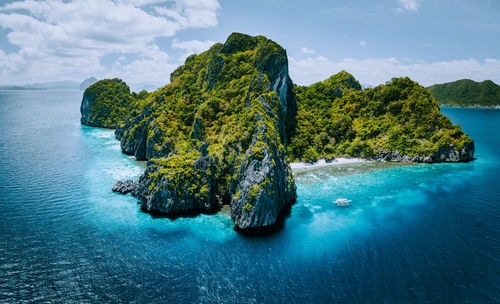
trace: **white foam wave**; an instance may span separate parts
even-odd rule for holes
[[[332,165],[347,164],[364,162],[368,162],[367,160],[359,158],[335,158],[334,160],[330,161],[327,162],[325,159],[321,159],[314,163],[299,162],[291,163],[290,165],[292,169],[292,170],[301,169],[311,169],[319,167],[331,166]]]
[[[138,177],[142,172],[143,171],[141,167],[137,166],[119,166],[119,167],[108,169],[105,170],[106,173],[111,176],[116,180],[130,179],[134,179]]]

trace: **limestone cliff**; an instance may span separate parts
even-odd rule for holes
[[[231,204],[233,222],[241,229],[274,225],[280,211],[295,200],[295,186],[287,159],[286,146],[294,130],[297,106],[293,84],[289,77],[286,51],[276,43],[261,36],[253,37],[233,32],[224,44],[215,44],[209,51],[188,57],[184,65],[175,70],[171,76],[171,83],[155,92],[139,103],[127,118],[117,126],[116,136],[121,142],[122,151],[141,160],[149,160],[145,173],[140,177],[136,193],[140,204],[147,211],[169,213],[195,211],[208,212],[216,210],[224,204]]]
[[[143,210],[168,214],[191,212],[215,212],[224,205],[230,205],[231,218],[239,229],[252,229],[270,226],[276,223],[280,213],[293,203],[296,196],[295,185],[289,163],[290,158],[308,161],[319,157],[352,156],[393,161],[446,162],[466,161],[473,158],[474,142],[439,111],[439,107],[426,89],[406,78],[394,79],[384,85],[364,90],[353,76],[344,71],[326,80],[307,87],[295,87],[289,77],[286,51],[276,43],[262,36],[255,37],[233,32],[223,44],[217,43],[204,53],[187,57],[186,62],[171,74],[170,83],[154,92],[131,93],[127,85],[119,79],[102,80],[91,86],[85,91],[81,105],[82,123],[92,126],[116,128],[115,135],[120,142],[122,151],[141,160],[148,160],[147,168],[137,183],[130,181],[117,183],[113,190],[122,193],[130,192],[137,197]]]
[[[81,116],[81,123],[90,126],[97,127],[114,128],[120,123],[131,113],[135,106],[135,102],[126,83],[119,79],[110,79],[102,80],[92,85],[85,90],[80,108]]]

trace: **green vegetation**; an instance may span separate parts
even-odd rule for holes
[[[278,150],[285,157],[284,140],[280,129],[281,105],[279,97],[270,87],[287,61],[286,51],[276,43],[262,36],[253,37],[233,32],[224,44],[215,44],[209,50],[198,55],[190,55],[183,64],[171,74],[171,80],[169,84],[150,94],[136,103],[130,117],[120,126],[125,141],[138,141],[144,128],[148,129],[148,142],[154,142],[156,150],[169,142],[171,152],[168,158],[154,158],[150,160],[157,170],[149,175],[153,182],[149,187],[151,192],[163,190],[156,187],[165,187],[174,198],[184,200],[187,195],[197,198],[207,194],[212,190],[200,187],[210,178],[217,187],[216,191],[220,197],[237,199],[241,194],[234,189],[240,165],[244,162],[249,163],[251,158],[261,161],[268,154]],[[207,174],[196,168],[195,161],[202,157],[208,157],[213,174]],[[206,155],[200,153],[201,146],[206,146]],[[251,195],[259,195],[252,190]]]
[[[477,106],[482,107],[491,107],[500,106],[500,86],[489,80],[481,82],[477,82],[467,79],[463,79],[458,81],[441,84],[436,84],[428,87],[428,89],[434,98],[438,101],[440,105],[452,106],[471,107]]]
[[[198,150],[193,150],[188,153],[181,155],[176,155],[166,158],[156,159],[155,162],[160,169],[150,173],[150,178],[151,182],[149,186],[149,191],[153,192],[162,189],[157,189],[157,186],[166,186],[166,189],[177,197],[181,198],[190,197],[199,200],[207,201],[209,197],[209,177],[211,173],[210,171],[208,175],[204,169],[195,167],[195,161],[202,155]],[[157,183],[161,179],[167,180],[169,182],[162,184]]]
[[[83,100],[81,109],[82,115],[82,123],[93,126],[113,128],[122,123],[129,114],[135,109],[137,100],[145,98],[149,94],[145,91],[138,93],[130,93],[130,89],[126,83],[118,78],[101,80],[95,83],[86,89],[83,96]]]
[[[254,206],[249,203],[246,204],[246,205],[242,207],[242,211],[250,211],[253,207]]]
[[[186,62],[171,74],[170,83],[154,92],[130,93],[129,87],[119,79],[101,80],[85,90],[81,108],[83,124],[116,128],[115,136],[121,141],[122,150],[141,160],[149,160],[145,173],[139,179],[136,194],[143,208],[169,213],[196,210],[214,211],[224,204],[231,204],[231,217],[237,226],[243,229],[272,225],[280,211],[296,197],[294,181],[289,161],[314,161],[318,159],[343,156],[424,162],[463,161],[472,159],[474,148],[472,140],[447,118],[440,113],[439,105],[426,89],[407,78],[395,78],[383,85],[363,90],[357,80],[347,72],[343,71],[311,86],[294,86],[289,77],[286,51],[276,43],[262,36],[255,37],[233,32],[224,44],[214,44],[208,51],[187,57]]]
[[[312,161],[322,158],[345,156],[369,158],[376,157],[384,153],[398,151],[401,155],[416,156],[427,156],[438,152],[440,148],[452,146],[459,150],[472,141],[467,135],[462,132],[460,126],[453,125],[449,119],[440,113],[439,105],[425,88],[407,78],[395,78],[383,85],[363,90],[358,82],[349,73],[342,71],[326,80],[307,87],[296,87],[299,107],[296,132],[288,149],[292,160]]]

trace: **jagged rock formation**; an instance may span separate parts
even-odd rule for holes
[[[284,209],[287,203],[295,200],[295,188],[291,170],[285,159],[286,150],[279,140],[279,122],[276,118],[276,107],[280,102],[274,98],[266,99],[260,96],[254,106],[262,109],[257,114],[257,124],[250,148],[246,152],[234,183],[235,192],[231,201],[231,217],[238,227],[245,229],[272,225],[276,220],[280,211]]]
[[[132,111],[135,107],[135,101],[126,83],[119,79],[110,79],[102,80],[87,88],[84,93],[80,109],[81,115],[81,123],[90,126],[97,127],[114,128],[126,118]]]
[[[116,183],[112,190],[122,193],[132,191],[145,211],[172,214],[188,212],[213,212],[225,205],[230,205],[232,219],[237,227],[244,230],[270,226],[276,223],[279,214],[293,203],[296,196],[294,180],[289,164],[289,151],[295,160],[312,160],[317,157],[352,156],[397,161],[440,162],[452,162],[472,159],[474,151],[473,141],[439,112],[439,107],[424,88],[406,78],[395,79],[384,86],[364,90],[352,75],[342,72],[312,86],[295,88],[289,76],[286,51],[276,43],[262,36],[253,37],[233,32],[224,44],[218,43],[205,52],[187,57],[184,64],[171,73],[171,83],[153,92],[131,93],[125,83],[117,79],[99,81],[85,91],[82,102],[82,124],[117,128],[114,135],[120,140],[122,151],[141,160],[148,160],[147,168],[136,184],[130,181]],[[297,103],[296,89],[301,99]]]
[[[142,208],[149,211],[157,211],[165,213],[176,213],[193,211],[206,212],[214,211],[220,207],[222,203],[217,197],[217,190],[218,182],[216,173],[217,167],[217,158],[207,152],[208,144],[205,143],[200,146],[183,155],[172,155],[171,157],[159,159],[150,163],[145,172],[139,179],[137,191],[137,196]]]
[[[374,159],[382,161],[407,162],[428,163],[453,162],[466,162],[474,159],[474,155],[475,149],[473,142],[465,143],[462,149],[458,149],[453,145],[439,147],[438,151],[426,156],[410,156],[398,153],[400,151],[384,152],[379,152]]]
[[[243,229],[267,226],[274,224],[280,211],[295,200],[295,186],[287,159],[286,146],[294,132],[297,107],[293,84],[289,77],[286,51],[276,43],[261,36],[253,37],[233,32],[224,44],[215,44],[209,51],[188,57],[184,65],[175,70],[171,76],[171,83],[141,100],[136,99],[134,107],[126,118],[116,121],[116,136],[121,142],[122,151],[135,157],[139,160],[149,160],[147,169],[139,180],[136,193],[142,209],[153,212],[173,213],[194,211],[209,212],[216,210],[224,204],[230,204],[236,226]],[[95,89],[89,88],[81,107],[95,99],[88,98]],[[82,121],[88,121],[88,116],[82,110]]]
[[[123,181],[119,181],[113,185],[112,190],[112,191],[117,192],[123,194],[131,193],[134,195],[136,190],[138,186],[138,183],[135,181],[130,180],[127,180]]]

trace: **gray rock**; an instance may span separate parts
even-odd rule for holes
[[[80,109],[81,115],[81,123],[85,125],[91,126],[100,127],[100,124],[96,124],[91,121],[91,106],[95,99],[95,93],[92,91],[88,91],[83,97]]]
[[[158,158],[167,157],[170,153],[174,151],[174,144],[168,139],[165,141],[163,141],[162,136],[162,131],[157,128],[153,128],[153,130],[148,132],[148,136],[146,142],[146,159]]]
[[[168,156],[173,150],[174,145],[170,141],[164,142],[162,138],[162,131],[153,125],[155,116],[151,107],[146,107],[138,114],[129,116],[121,126],[118,126],[115,132],[115,136],[121,143],[121,147],[123,152],[129,155],[134,155],[137,160],[146,160]]]
[[[474,159],[474,155],[475,149],[474,142],[471,143],[466,145],[460,150],[456,149],[453,145],[441,147],[436,153],[430,155],[424,156],[414,156],[402,155],[397,151],[387,151],[379,153],[374,159],[381,161],[406,162],[429,163],[454,162],[466,162]]]
[[[200,156],[195,160],[193,168],[193,175],[186,172],[179,172],[173,176],[158,175],[161,177],[156,177],[156,173],[163,168],[160,162],[153,161],[149,162],[146,170],[139,180],[137,190],[137,196],[142,208],[148,211],[157,211],[165,213],[173,213],[193,211],[209,212],[217,209],[221,207],[216,195],[217,193],[217,181],[215,178],[216,167],[218,162],[216,158],[209,156],[207,149],[208,145],[205,144],[199,147]]]
[[[293,83],[289,76],[288,62],[286,50],[282,49],[277,52],[269,51],[264,47],[257,52],[255,60],[255,65],[260,72],[267,74],[271,83],[270,85],[270,89],[276,92],[280,100],[281,108],[278,114],[280,119],[279,126],[280,135],[285,145],[288,144],[294,131],[296,122],[295,119],[298,109],[296,95],[294,89]],[[269,52],[273,56],[268,56]]]
[[[206,142],[184,155],[178,155],[173,143],[168,138],[160,125],[155,126],[156,116],[160,111],[152,105],[147,106],[138,113],[132,113],[117,129],[115,135],[121,142],[122,152],[135,156],[139,160],[150,160],[145,172],[139,179],[136,191],[138,200],[144,210],[169,214],[195,211],[210,212],[218,209],[224,204],[230,204],[233,220],[238,228],[245,229],[269,226],[277,222],[279,214],[295,200],[295,187],[290,167],[286,159],[286,146],[294,131],[297,102],[293,84],[288,74],[287,52],[283,49],[276,51],[276,45],[270,44],[257,52],[253,63],[259,74],[254,77],[248,90],[245,102],[247,107],[260,106],[255,112],[256,125],[250,146],[247,150],[248,143],[232,143],[228,146],[224,145],[220,154],[216,157],[209,154],[207,149],[210,143]],[[212,47],[207,67],[205,91],[210,91],[228,78],[223,54],[254,48],[259,38],[233,33],[224,45],[219,44]],[[206,139],[204,122],[195,114],[189,136],[192,140],[201,143]],[[184,166],[169,166],[169,160],[181,164],[183,157],[189,157],[190,163]],[[172,79],[182,74],[183,66],[171,74]],[[187,64],[195,57],[188,57]],[[244,145],[246,151],[240,151]],[[273,98],[271,102],[265,98]]]
[[[124,153],[135,156],[137,160],[146,160],[146,145],[148,133],[148,125],[153,118],[152,115],[153,109],[150,107],[145,107],[138,116],[133,114],[126,119],[124,123],[120,126],[118,126],[115,132],[115,137],[121,141],[121,148]]]
[[[127,180],[123,181],[119,181],[113,185],[115,186],[112,187],[112,191],[117,192],[122,194],[126,194],[131,192],[135,192],[136,189],[138,185],[139,184],[135,181],[130,180]]]
[[[265,118],[259,115],[259,121],[250,147],[246,153],[239,170],[231,201],[231,218],[239,229],[259,228],[275,224],[281,211],[295,200],[296,195],[294,182],[291,169],[285,158],[285,147],[280,143],[277,123],[272,131],[264,122]],[[264,99],[259,97],[264,109],[270,108]],[[275,115],[270,109],[267,114],[271,117]]]

